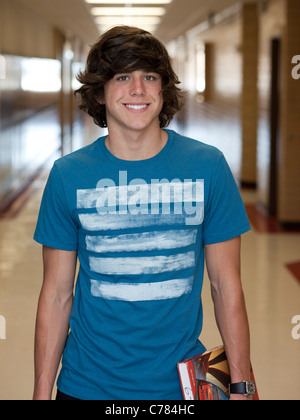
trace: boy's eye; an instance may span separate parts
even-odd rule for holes
[[[146,77],[145,75],[145,80],[148,81],[155,81],[156,79],[156,77],[152,75],[147,75]]]
[[[129,80],[130,80],[130,75],[117,75],[116,78],[117,81],[121,82],[125,82]],[[144,78],[145,81],[150,82],[156,81],[158,77],[157,76],[153,74],[148,74],[150,75],[145,75]]]
[[[128,76],[124,75],[125,76],[120,76],[116,79],[119,81],[127,81],[128,80]]]

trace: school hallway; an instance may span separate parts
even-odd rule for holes
[[[260,400],[300,400],[300,93],[300,0],[251,0],[242,2],[234,0],[168,0],[161,3],[151,30],[166,45],[185,94],[185,107],[168,128],[221,149],[226,158],[242,194],[252,229],[242,237],[242,277],[251,331],[251,358]],[[93,124],[92,119],[80,111],[73,93],[79,86],[76,76],[84,65],[89,47],[107,27],[107,20],[122,24],[120,10],[110,10],[114,17],[106,15],[113,3],[88,0],[55,0],[51,2],[30,0],[0,0],[0,297],[0,400],[32,400],[34,377],[34,338],[36,311],[43,273],[41,246],[32,241],[43,191],[54,160],[94,141],[107,132]],[[216,325],[208,277],[205,273],[203,293],[204,325],[201,340],[208,349],[221,345],[221,338]],[[142,23],[136,0],[130,7],[136,8],[130,21]],[[95,4],[101,5],[100,10],[94,10]],[[158,2],[149,1],[148,7]]]
[[[242,194],[250,219],[252,231],[244,235],[242,243],[242,276],[251,330],[252,348],[252,362],[261,399],[292,399],[296,400],[300,398],[300,372],[298,363],[300,340],[293,339],[292,330],[295,326],[292,322],[293,317],[299,313],[300,289],[299,251],[300,247],[300,232],[284,232],[270,219],[255,211],[256,192],[243,189]],[[34,333],[36,308],[42,280],[41,246],[34,242],[32,238],[35,227],[43,189],[49,172],[50,164],[0,219],[0,283],[1,311],[6,320],[6,339],[0,341],[0,363],[1,369],[0,400],[32,399],[33,383],[33,373]],[[203,297],[204,315],[204,327],[201,339],[207,348],[212,348],[221,344],[221,339],[216,326],[210,293],[209,280],[205,274]],[[82,138],[95,139],[103,133],[89,123],[86,130],[81,131]]]

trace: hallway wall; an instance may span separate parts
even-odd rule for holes
[[[64,34],[42,17],[17,0],[0,0],[0,159],[0,212],[6,208],[19,193],[36,175],[42,166],[57,153],[67,153],[72,151],[72,136],[73,126],[80,117],[75,110],[75,101],[73,97],[73,91],[75,74],[85,60],[84,51],[84,44],[69,33]]]
[[[184,89],[188,91],[186,108],[183,115],[181,115],[182,129],[186,135],[193,137],[217,147],[223,152],[236,178],[241,181],[242,167],[241,163],[242,155],[242,133],[241,122],[242,114],[241,110],[243,86],[242,22],[243,8],[239,4],[228,9],[226,13],[211,17],[211,21],[206,22],[191,30],[183,37],[171,43],[169,47],[183,85]],[[205,88],[201,92],[197,86],[197,82],[201,68],[201,63],[197,64],[196,53],[199,48],[204,48],[205,55],[204,59],[205,71]]]
[[[300,2],[297,0],[288,0],[285,4],[285,13],[287,24],[284,29],[283,44],[282,73],[283,73],[282,86],[281,120],[282,130],[279,154],[279,179],[278,202],[278,216],[280,221],[287,223],[300,221],[300,82],[299,78],[295,78],[292,73],[295,66],[292,62],[294,57],[300,54]]]
[[[270,192],[271,171],[276,173],[276,168],[270,167],[275,164],[277,167],[277,157],[272,156],[271,149],[271,113],[272,103],[271,99],[272,73],[272,59],[272,40],[278,40],[281,46],[281,50],[278,54],[282,55],[282,33],[283,29],[286,25],[286,18],[284,8],[284,1],[280,0],[276,0],[269,4],[269,9],[260,15],[259,53],[258,91],[259,95],[258,126],[258,136],[257,140],[258,144],[257,163],[257,180],[258,200],[261,205],[270,212]],[[279,114],[277,116],[278,132],[280,125]],[[280,59],[278,59],[277,67],[280,73]],[[278,85],[275,89],[279,94],[281,90]],[[280,110],[278,104],[278,114]]]
[[[185,134],[216,146],[223,151],[237,180],[244,186],[256,187],[258,194],[258,205],[260,209],[275,217],[283,224],[300,223],[300,81],[292,75],[294,57],[300,54],[300,2],[296,0],[271,0],[262,4],[254,0],[243,3],[239,3],[217,15],[212,15],[204,22],[170,43],[169,48],[176,67],[187,93],[187,107],[178,119]],[[199,91],[197,81],[202,73],[197,61],[197,54],[200,48],[205,50],[206,84],[204,91]],[[279,44],[277,71],[271,47],[277,39]]]
[[[0,48],[1,54],[6,54],[18,56],[36,57],[43,58],[56,58],[55,41],[55,30],[44,18],[39,15],[34,13],[17,0],[0,0],[0,7],[1,11],[0,18]]]
[[[258,200],[268,212],[277,217],[280,222],[286,224],[300,221],[300,82],[292,77],[293,66],[292,61],[294,56],[300,54],[300,3],[296,0],[273,0],[269,5],[268,10],[260,16],[260,45],[259,68],[259,105],[257,169],[258,177]],[[272,53],[271,46],[276,40],[279,44],[279,52],[278,63],[272,63]],[[276,65],[279,73],[277,86],[273,87],[276,92],[271,92],[272,80]],[[273,95],[278,96],[278,110],[275,109],[275,118],[273,131],[271,125],[271,114],[276,106]]]

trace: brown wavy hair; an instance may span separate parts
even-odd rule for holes
[[[180,83],[171,65],[171,60],[167,51],[163,44],[150,33],[144,30],[137,28],[125,26],[117,26],[105,32],[91,49],[87,59],[86,69],[77,76],[78,80],[83,86],[74,93],[81,95],[81,100],[80,109],[86,112],[93,117],[95,123],[101,127],[107,127],[106,114],[106,106],[98,103],[99,99],[104,99],[104,85],[117,74],[127,72],[131,73],[137,70],[141,70],[158,73],[162,79],[162,83],[164,103],[160,116],[160,127],[163,128],[168,126],[177,112],[183,107],[183,96],[180,89],[177,87]]]

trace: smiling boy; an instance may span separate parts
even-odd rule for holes
[[[161,76],[155,72],[150,73],[142,70],[137,70],[131,73],[121,76],[117,75],[111,80],[106,83],[104,90],[104,102],[106,106],[106,111],[107,124],[109,128],[109,135],[106,140],[106,146],[115,156],[120,157],[126,160],[142,160],[146,158],[155,156],[167,143],[167,133],[160,129],[159,118],[163,105],[162,83]]]
[[[55,162],[45,190],[34,240],[43,245],[44,279],[39,302],[36,330],[34,399],[50,399],[60,359],[63,353],[62,368],[58,381],[58,399],[107,400],[182,400],[182,396],[176,363],[206,350],[199,340],[203,322],[201,296],[205,258],[211,283],[217,322],[225,345],[233,382],[250,381],[250,351],[248,323],[240,276],[240,235],[250,230],[244,207],[233,177],[221,152],[198,141],[182,137],[173,131],[165,129],[181,107],[181,92],[166,49],[157,39],[147,32],[137,28],[117,27],[105,33],[91,49],[85,71],[78,76],[82,86],[78,92],[81,96],[81,109],[90,114],[99,126],[108,128],[108,136],[100,138],[90,145]],[[77,257],[80,264],[74,299],[73,294]],[[232,395],[231,399],[247,399],[245,395]]]

